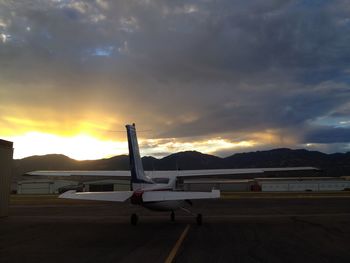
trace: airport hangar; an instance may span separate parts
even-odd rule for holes
[[[8,215],[8,209],[10,189],[10,184],[12,171],[13,149],[13,143],[11,142],[0,139],[0,217],[3,217]]]
[[[327,191],[341,191],[350,190],[350,177],[319,177],[319,171],[293,171],[291,172],[268,172],[261,175],[253,174],[240,177],[234,176],[230,178],[224,178],[186,179],[177,181],[177,187],[179,190],[192,191],[210,191],[217,188],[223,192],[248,192],[252,191],[275,192],[302,192],[306,191],[310,192]],[[17,182],[17,189],[11,189],[20,194],[56,194],[75,189],[79,191],[122,191],[129,190],[130,184],[129,180],[120,180],[108,177],[88,178],[80,176],[76,177],[72,176],[69,181],[67,178],[44,178],[40,177],[35,179],[23,180]]]

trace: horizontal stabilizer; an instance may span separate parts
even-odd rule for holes
[[[70,190],[60,195],[59,198],[73,199],[88,200],[109,201],[119,202],[123,202],[130,198],[132,196],[133,192],[134,191],[123,191],[103,192],[77,192],[73,190]]]
[[[188,200],[199,199],[203,199],[220,198],[220,191],[218,190],[213,190],[210,192],[192,192],[170,191],[152,191],[144,192],[142,196],[144,202],[164,201],[177,200],[185,200],[190,199]]]

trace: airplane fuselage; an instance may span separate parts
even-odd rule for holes
[[[139,205],[144,207],[150,210],[157,211],[174,211],[180,208],[189,205],[187,204],[189,203],[184,200],[157,201],[151,202],[145,202],[142,200],[142,196],[144,192],[151,191],[171,191],[175,190],[175,180],[168,180],[170,181],[166,184],[133,184],[133,189],[137,188],[136,189],[133,195],[130,199],[131,203],[135,205]]]

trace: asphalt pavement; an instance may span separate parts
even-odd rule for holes
[[[87,202],[58,203],[52,204],[46,202],[24,203],[17,203],[10,206],[10,217],[0,219],[0,262],[156,262],[350,262],[350,198],[281,199],[250,199],[198,201],[194,203],[193,212],[202,212],[204,221],[203,226],[196,226],[194,217],[181,211],[176,212],[176,222],[170,222],[168,213],[154,212],[127,204]],[[130,213],[138,213],[139,223],[136,227],[129,224]]]

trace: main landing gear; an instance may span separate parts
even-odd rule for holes
[[[200,214],[197,214],[196,218],[196,222],[198,226],[201,226],[202,224],[202,214],[198,213]],[[173,210],[170,215],[170,219],[173,223],[175,220],[175,214]],[[186,209],[187,211],[185,212],[188,212],[193,215],[192,212],[191,212]]]
[[[198,226],[201,226],[203,221],[202,216],[202,214],[198,213],[196,217],[196,222]],[[187,213],[194,216],[194,213],[193,213],[189,210],[183,207],[180,207],[180,209],[181,209]]]

